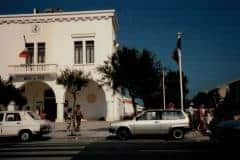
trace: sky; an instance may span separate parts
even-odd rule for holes
[[[118,37],[118,41],[120,45],[142,49],[146,48],[156,54],[164,66],[174,70],[178,69],[177,64],[172,60],[171,55],[176,45],[176,32],[183,32],[182,43],[182,67],[189,80],[188,87],[190,90],[189,97],[191,97],[200,91],[205,91],[210,90],[230,81],[240,79],[240,0],[167,0],[169,1],[161,0],[0,0],[0,14],[32,13],[34,7],[40,10],[48,8],[60,8],[66,11],[75,11],[94,10],[115,9],[118,17],[119,26]]]

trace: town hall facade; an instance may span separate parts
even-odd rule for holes
[[[115,10],[99,10],[95,11],[66,12],[46,13],[36,13],[35,11],[31,14],[4,15],[0,16],[0,48],[1,52],[0,65],[0,74],[3,79],[7,79],[9,76],[13,77],[13,82],[16,87],[20,88],[27,101],[27,106],[33,111],[39,108],[46,113],[48,118],[61,123],[64,119],[64,112],[68,108],[72,107],[73,103],[73,96],[61,85],[57,84],[56,79],[65,68],[82,70],[85,74],[90,74],[91,82],[78,93],[76,104],[80,104],[85,119],[90,120],[94,120],[103,119],[109,121],[118,120],[128,112],[132,112],[132,109],[126,109],[124,106],[124,98],[119,94],[113,94],[112,89],[107,86],[99,86],[99,81],[102,75],[97,71],[97,67],[103,64],[116,50],[118,45],[116,41],[118,28],[118,23]],[[29,55],[26,57],[18,55],[25,49],[26,47]]]

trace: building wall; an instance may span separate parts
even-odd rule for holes
[[[95,65],[102,64],[105,59],[113,53],[114,50],[113,45],[116,32],[113,32],[113,28],[114,26],[113,21],[114,11],[110,11],[105,14],[105,18],[101,18],[101,14],[90,14],[82,15],[80,11],[79,14],[73,15],[59,15],[57,14],[53,17],[57,18],[68,19],[61,22],[56,21],[44,23],[44,20],[52,18],[51,14],[33,14],[24,16],[14,17],[8,17],[0,16],[0,32],[1,56],[1,60],[0,75],[4,75],[4,77],[7,77],[9,71],[10,72],[8,65],[14,64],[25,64],[24,58],[20,58],[18,55],[24,48],[25,43],[23,38],[24,34],[27,42],[46,42],[46,63],[51,64],[58,64],[59,68],[70,67],[74,64],[74,41],[79,40],[95,40]],[[43,19],[41,23],[27,23],[27,22],[23,24],[19,23],[10,23],[11,20],[21,20],[23,19]],[[74,21],[69,21],[75,17],[80,17],[88,17],[100,17],[91,20],[89,19]],[[40,28],[37,33],[33,33],[32,28],[37,24]],[[9,20],[9,24],[2,22],[7,19]]]
[[[103,76],[97,72],[96,68],[111,56],[116,49],[116,33],[118,29],[116,18],[114,10],[104,10],[102,11],[67,12],[57,13],[32,14],[16,15],[10,15],[0,16],[0,47],[1,51],[0,68],[0,75],[5,79],[10,75],[16,75],[13,70],[9,65],[16,65],[25,64],[25,59],[19,57],[19,54],[25,47],[24,35],[27,43],[35,43],[34,64],[37,64],[37,48],[36,44],[40,42],[45,42],[46,53],[45,64],[57,64],[57,69],[55,73],[51,73],[51,78],[45,78],[50,75],[44,75],[43,73],[19,74],[20,78],[15,82],[16,87],[20,87],[31,81],[41,81],[51,88],[55,92],[57,107],[57,117],[58,121],[63,121],[64,104],[66,97],[66,91],[63,86],[56,84],[56,75],[59,75],[63,69],[67,68],[74,69],[81,69],[86,73],[90,73],[90,77],[96,82]],[[87,117],[91,119],[105,115],[105,119],[109,121],[120,119],[121,103],[121,95],[112,95],[112,91],[109,87],[105,86],[100,90],[96,90],[96,84],[94,84],[89,86],[80,93],[77,102],[84,106],[83,112],[88,112]],[[86,64],[86,61],[82,64],[74,64],[74,41],[86,41],[89,40],[94,40],[94,64]],[[99,100],[90,106],[86,101],[86,96],[89,96],[90,92],[98,95]],[[30,76],[30,80],[24,80],[22,77],[26,76]],[[37,75],[42,75],[43,79],[38,79]],[[37,88],[42,88],[40,83]],[[84,56],[83,60],[87,60],[84,54]],[[34,103],[30,99],[29,103]],[[32,91],[30,93],[26,93],[31,95]]]

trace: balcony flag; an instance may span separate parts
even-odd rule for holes
[[[24,50],[23,50],[19,53],[19,57],[23,58],[27,58],[29,55],[28,49],[25,47]],[[26,40],[25,35],[23,36],[24,40],[24,41],[26,45]]]
[[[24,50],[19,53],[19,57],[23,58],[27,58],[29,55],[28,49],[26,47]]]

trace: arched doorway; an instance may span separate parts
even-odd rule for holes
[[[23,95],[25,96],[27,100],[27,104],[24,109],[28,108],[29,106],[30,110],[31,110],[39,114],[42,113],[44,113],[46,119],[53,121],[55,121],[57,114],[57,108],[55,94],[53,89],[46,83],[42,81],[29,81],[19,88],[22,88]]]
[[[106,118],[107,106],[105,93],[103,89],[94,81],[90,81],[86,87],[83,87],[81,91],[77,93],[76,102],[76,104],[80,104],[82,112],[83,112],[84,119],[91,120],[105,120]],[[68,90],[65,94],[65,101],[67,102],[67,106],[65,106],[65,110],[66,112],[67,108],[72,108],[73,104],[73,96]]]
[[[53,121],[55,121],[55,120],[57,116],[57,107],[56,102],[55,95],[52,89],[46,89],[44,92],[44,111],[46,115],[46,119]]]

